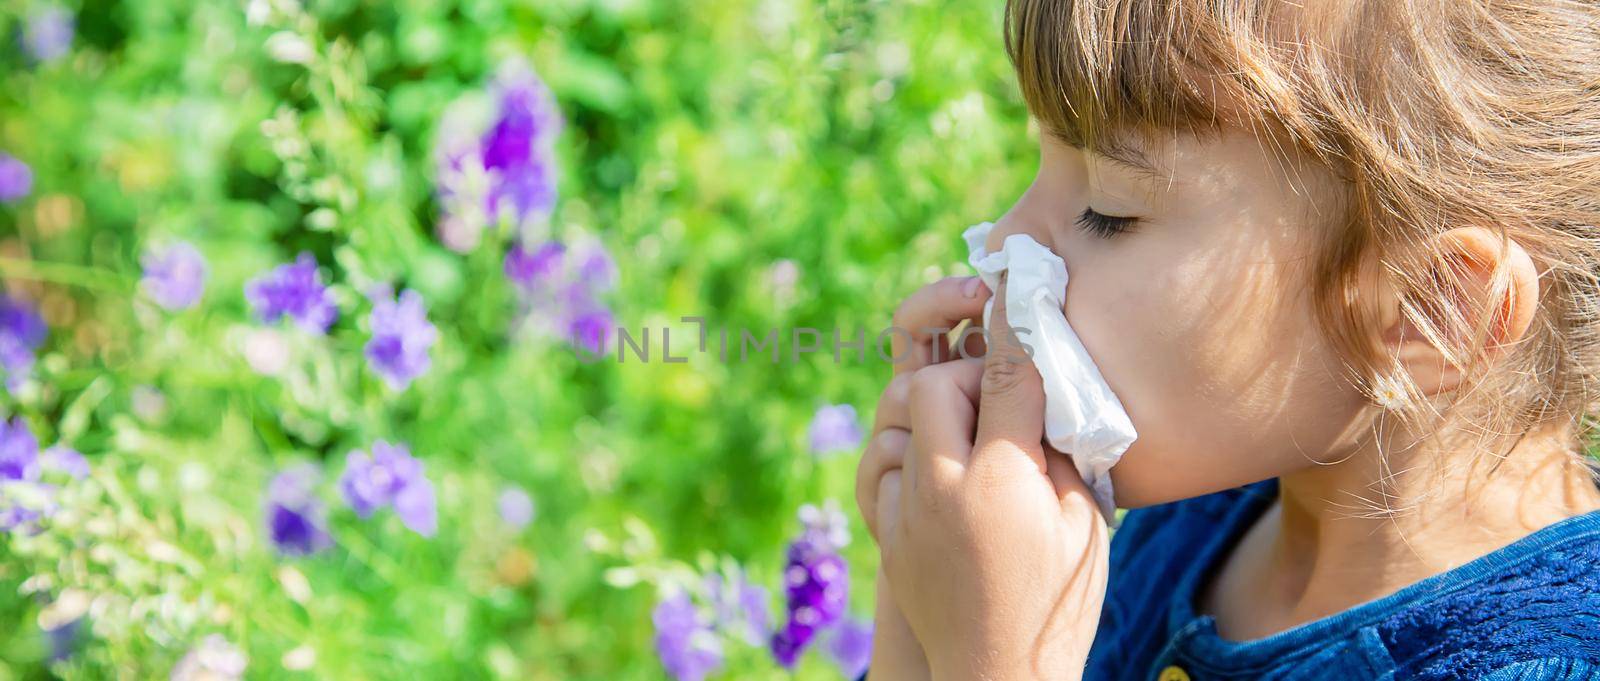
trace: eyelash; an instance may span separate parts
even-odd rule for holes
[[[1076,221],[1081,227],[1099,237],[1108,239],[1126,231],[1138,219],[1133,217],[1115,216],[1108,216],[1095,211],[1091,208],[1086,208]]]

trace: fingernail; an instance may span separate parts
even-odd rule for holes
[[[975,276],[970,278],[964,283],[962,291],[964,296],[968,298],[972,298],[976,297],[979,287],[982,283],[981,278]]]

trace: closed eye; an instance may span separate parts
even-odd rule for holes
[[[1097,236],[1108,239],[1129,230],[1138,218],[1130,217],[1105,215],[1087,207],[1076,221],[1083,229]]]

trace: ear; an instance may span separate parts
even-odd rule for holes
[[[1430,301],[1432,310],[1454,307],[1471,321],[1487,295],[1496,295],[1496,299],[1487,303],[1487,311],[1492,316],[1485,348],[1487,362],[1495,362],[1527,333],[1537,308],[1539,297],[1538,273],[1530,256],[1520,244],[1508,236],[1503,249],[1498,234],[1485,228],[1473,226],[1452,229],[1436,237],[1435,247],[1440,259],[1433,276],[1450,293],[1444,300]],[[1382,313],[1382,343],[1389,356],[1397,357],[1402,368],[1426,396],[1458,389],[1463,379],[1461,367],[1450,364],[1439,350],[1418,328],[1400,314],[1399,300],[1388,290]],[[1496,267],[1504,267],[1509,285],[1496,294],[1491,288],[1492,275]],[[1453,277],[1441,269],[1447,267],[1459,274]]]

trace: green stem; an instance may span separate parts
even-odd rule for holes
[[[127,287],[122,279],[109,271],[91,267],[72,264],[40,261],[18,258],[0,257],[0,277],[22,279],[55,283],[120,292],[125,292]]]

